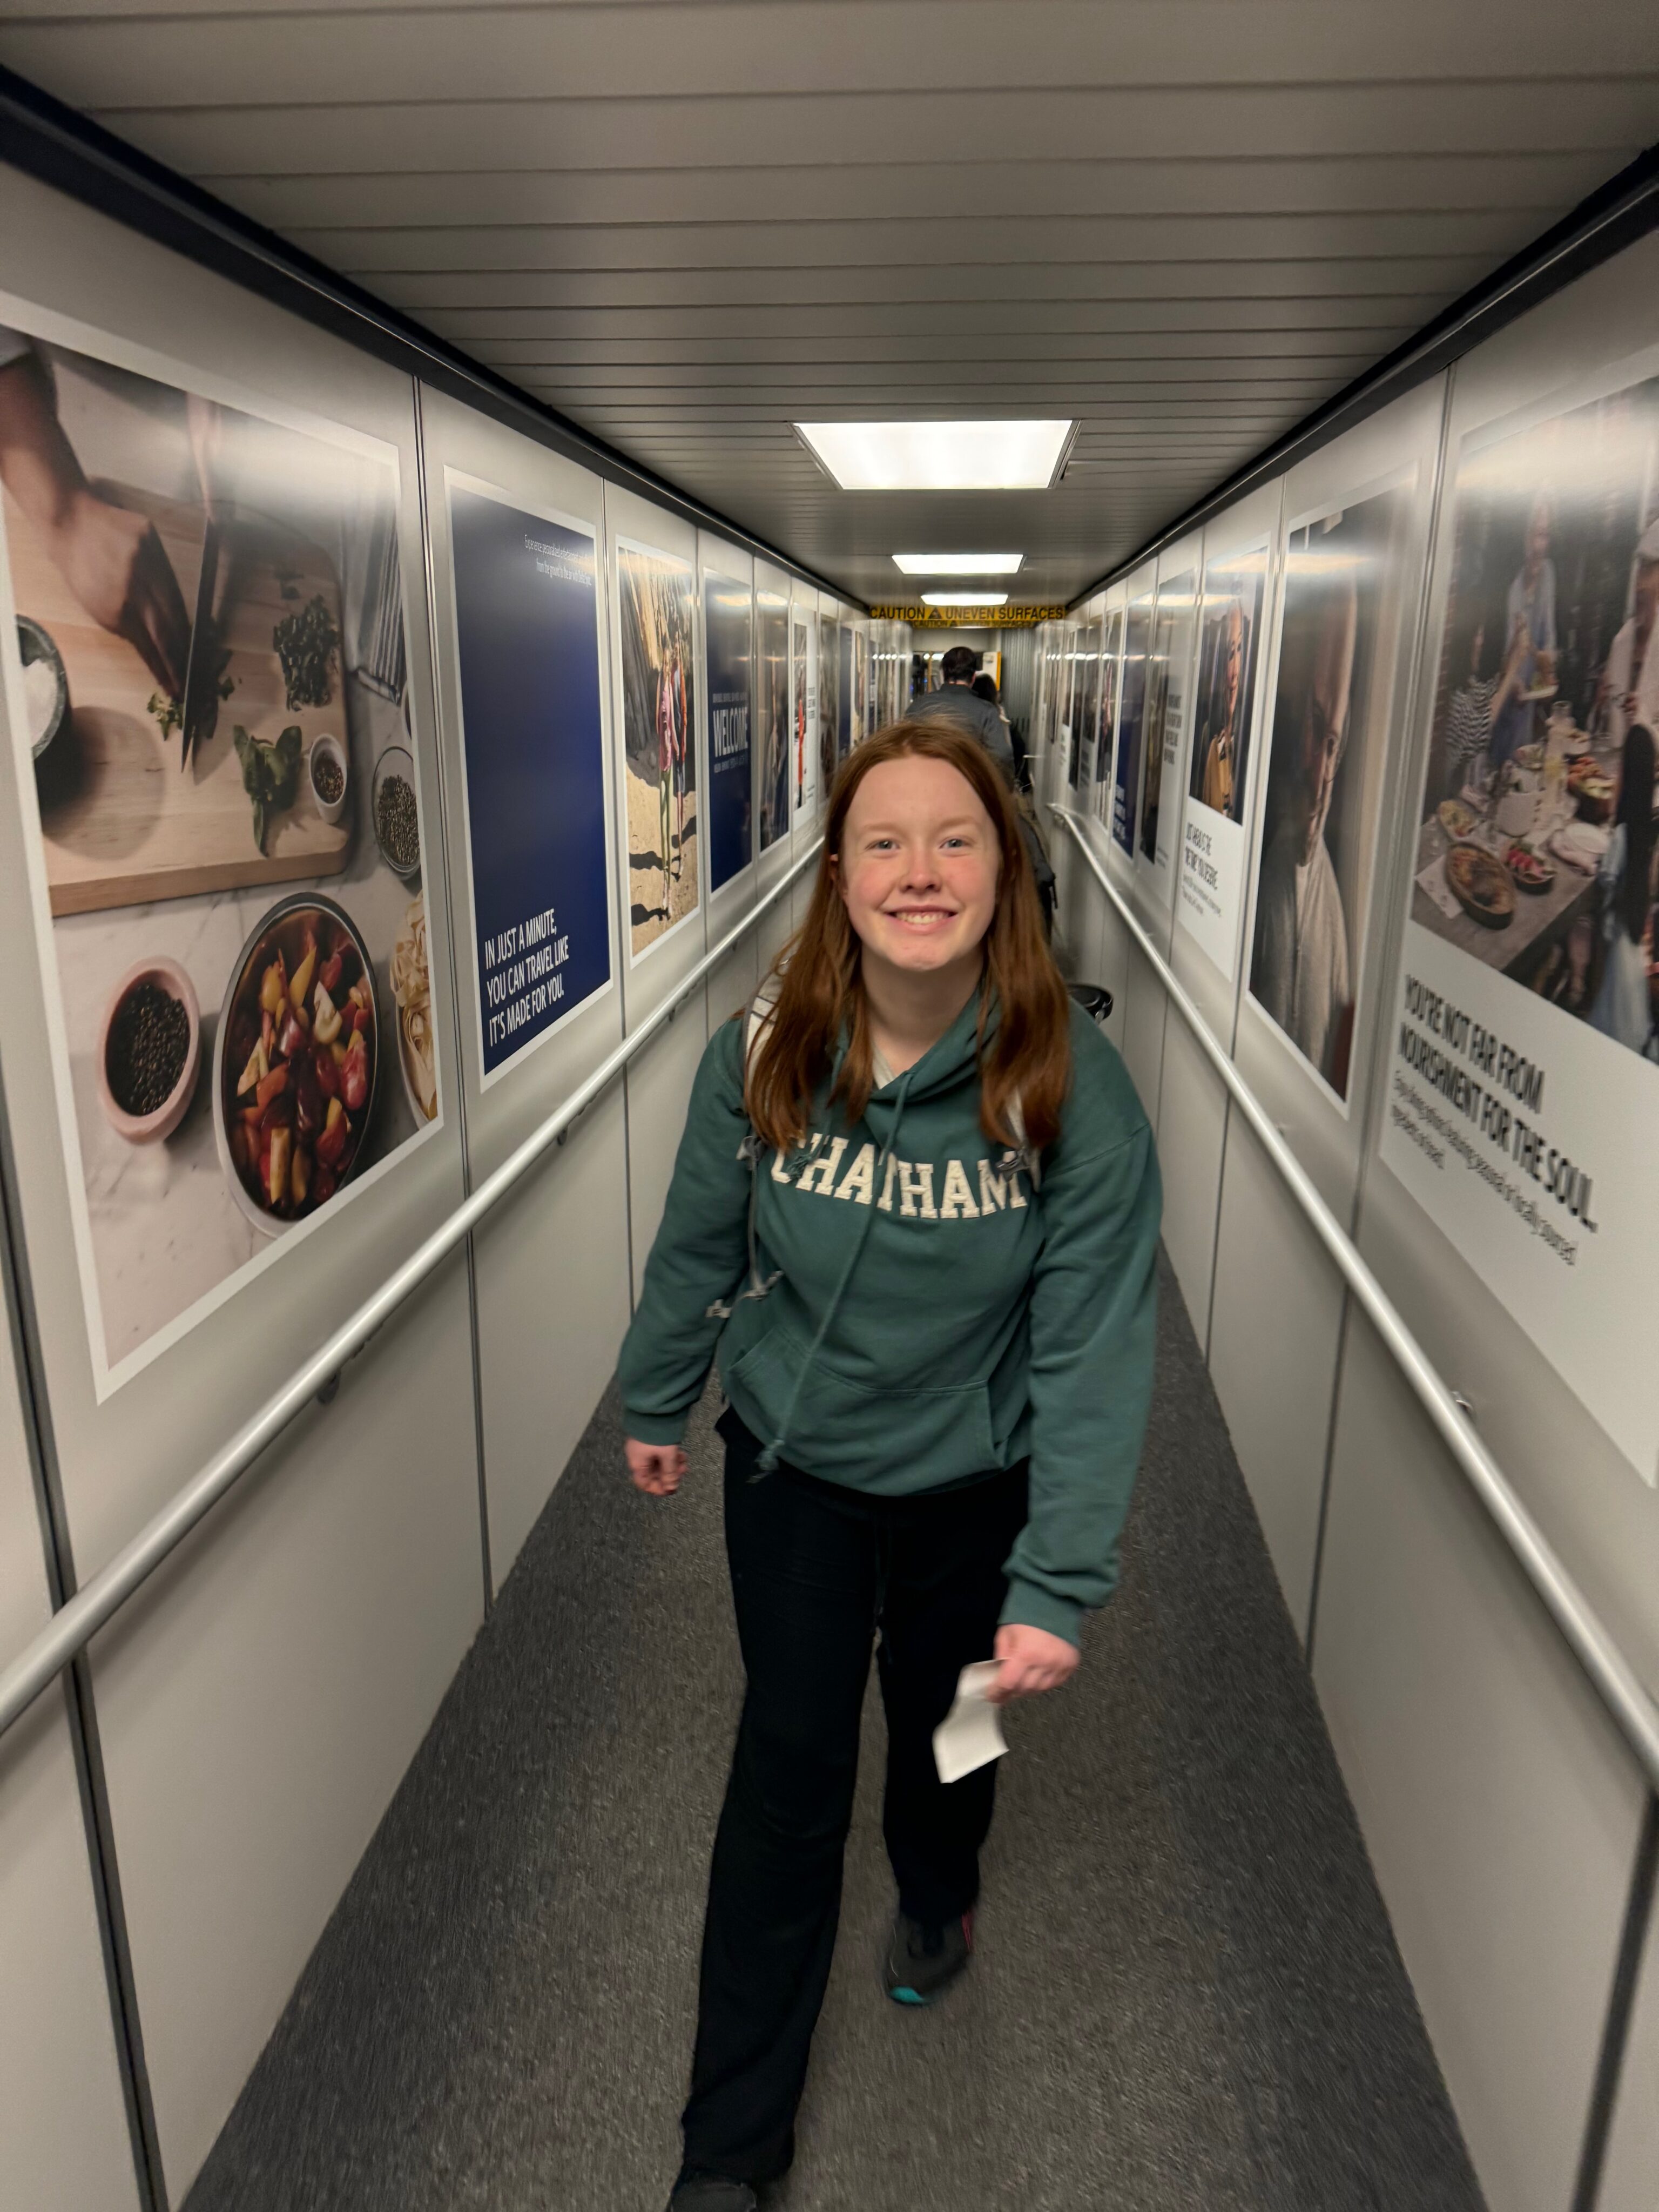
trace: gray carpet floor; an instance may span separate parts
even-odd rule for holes
[[[780,2212],[1477,2212],[1480,2202],[1200,1358],[1166,1269],[1156,1401],[1116,1601],[1091,1625],[1075,1683],[1012,1711],[971,1974],[936,2011],[916,2014],[883,2000],[875,1965],[893,1902],[878,1826],[880,1715],[873,1688],[837,1960],[816,2045],[793,2172],[769,2201]],[[741,1688],[720,1534],[714,1402],[696,1419],[687,1489],[668,1504],[636,1498],[623,1476],[617,1406],[607,1399],[518,1562],[188,2200],[187,2212],[659,2212],[678,2160],[677,2119],[689,2061],[703,1883]]]

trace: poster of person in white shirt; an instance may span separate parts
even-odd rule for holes
[[[1639,1053],[1659,1058],[1651,1006],[1654,736],[1659,730],[1659,377],[1466,449],[1453,480],[1454,552],[1416,849],[1412,920],[1489,969]]]
[[[1370,755],[1386,740],[1386,671],[1378,641],[1399,610],[1386,604],[1395,574],[1389,554],[1405,516],[1408,489],[1403,484],[1327,514],[1291,532],[1286,553],[1281,644],[1268,759],[1249,988],[1254,999],[1340,1100],[1347,1097],[1354,1012],[1375,834]]]

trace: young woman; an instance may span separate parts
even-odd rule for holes
[[[711,1871],[684,2160],[670,2212],[744,2212],[793,2157],[793,2121],[834,1948],[865,1686],[874,1636],[889,1734],[884,1832],[899,1893],[883,1986],[900,2003],[928,2003],[967,1966],[995,1767],[941,1784],[931,1747],[964,1665],[995,1656],[999,1701],[1059,1686],[1076,1670],[1081,1613],[1109,1597],[1151,1393],[1160,1188],[1150,1130],[1118,1054],[1069,1000],[1045,946],[1029,863],[1001,773],[972,736],[933,720],[896,724],[856,750],[836,779],[808,919],[748,1019],[724,1024],[702,1058],[665,1213],[621,1363],[631,1475],[641,1491],[666,1497],[686,1469],[679,1442],[718,1346],[726,1393],[726,1534],[747,1690]]]

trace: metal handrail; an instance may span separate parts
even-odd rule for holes
[[[570,1129],[815,860],[820,838],[552,1115],[546,1118],[422,1243],[125,1547],[62,1606],[47,1626],[0,1675],[1,1737],[235,1483],[265,1449],[548,1151],[562,1141]]]
[[[1659,1709],[1463,1413],[1422,1347],[1259,1101],[1211,1030],[1203,1016],[1110,878],[1073,810],[1051,804],[1050,811],[1067,830],[1092,872],[1371,1322],[1505,1540],[1639,1760],[1652,1786],[1659,1790]]]

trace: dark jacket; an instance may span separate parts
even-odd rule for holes
[[[928,692],[910,703],[906,718],[913,720],[941,718],[956,721],[986,746],[1002,770],[1009,784],[1012,786],[1014,766],[1012,744],[1007,726],[997,708],[963,685],[948,685],[939,690]]]

